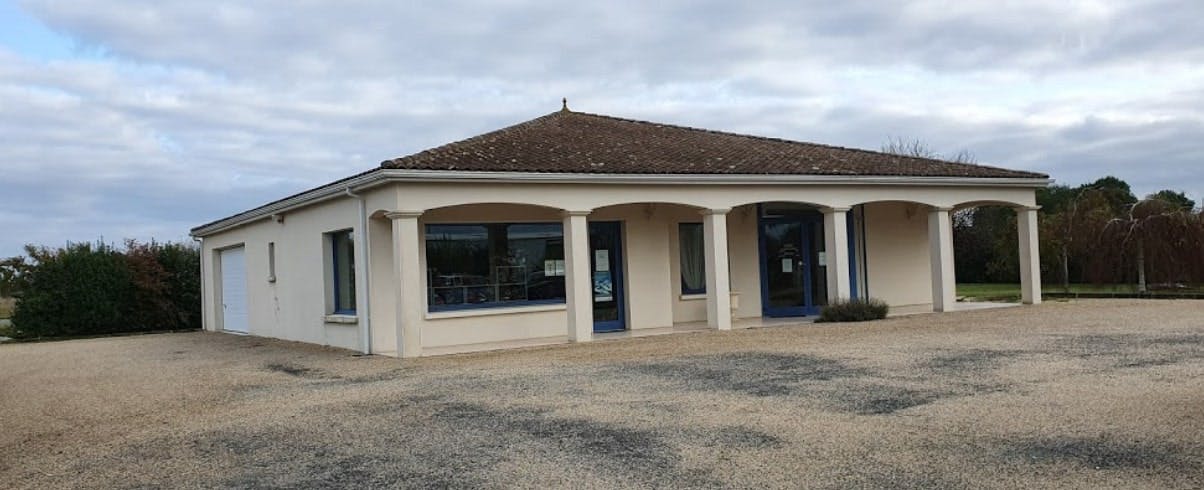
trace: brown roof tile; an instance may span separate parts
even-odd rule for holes
[[[706,130],[562,110],[523,123],[407,156],[382,162],[382,168],[426,170],[558,173],[639,174],[815,175],[959,177],[1008,178],[1048,178],[1045,174],[979,165],[903,156],[871,151]]]

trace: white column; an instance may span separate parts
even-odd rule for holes
[[[394,280],[396,287],[397,352],[399,356],[407,358],[420,356],[422,352],[421,327],[426,301],[422,285],[422,270],[420,256],[420,248],[423,242],[418,220],[422,211],[399,211],[387,213],[386,217],[392,220]]]
[[[567,333],[570,342],[587,342],[592,340],[593,326],[593,305],[592,274],[590,252],[588,222],[587,217],[590,211],[565,211],[563,221],[563,230],[565,253],[565,283],[568,320]]]
[[[727,232],[727,214],[731,209],[709,209],[702,211],[704,218],[703,224],[706,286],[707,318],[708,326],[719,330],[731,330],[731,304],[729,262]]]
[[[850,299],[852,295],[849,264],[848,247],[847,207],[840,208],[828,208],[823,211],[824,219],[825,249],[828,292],[828,299],[830,303],[842,299]]]
[[[942,207],[929,210],[929,239],[933,304],[934,312],[953,311],[956,300],[956,283],[954,267],[954,258],[951,215],[952,208]]]
[[[1038,228],[1038,207],[1017,208],[1017,216],[1019,247],[1019,260],[1022,296],[1022,304],[1040,304],[1042,300]]]

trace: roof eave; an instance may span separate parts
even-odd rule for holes
[[[306,191],[290,197],[191,229],[190,236],[203,237],[296,209],[346,195],[347,189],[356,192],[391,182],[461,182],[534,183],[547,182],[577,184],[607,183],[641,185],[780,185],[785,184],[808,185],[893,185],[916,186],[979,186],[1037,188],[1046,187],[1054,181],[1047,177],[989,177],[818,175],[774,174],[627,174],[504,172],[439,170],[418,170],[382,168]]]

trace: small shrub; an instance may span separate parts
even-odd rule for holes
[[[852,299],[835,301],[822,308],[820,315],[816,321],[825,323],[830,322],[857,322],[883,319],[888,315],[889,307],[884,301],[872,298],[866,299]]]

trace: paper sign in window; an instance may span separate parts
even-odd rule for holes
[[[793,258],[783,258],[781,262],[781,272],[786,273],[793,273]]]
[[[595,250],[595,271],[606,272],[610,270],[609,257],[609,250],[602,249],[602,250]]]
[[[817,253],[817,262],[818,266],[822,267],[827,266],[826,252],[821,251]]]

